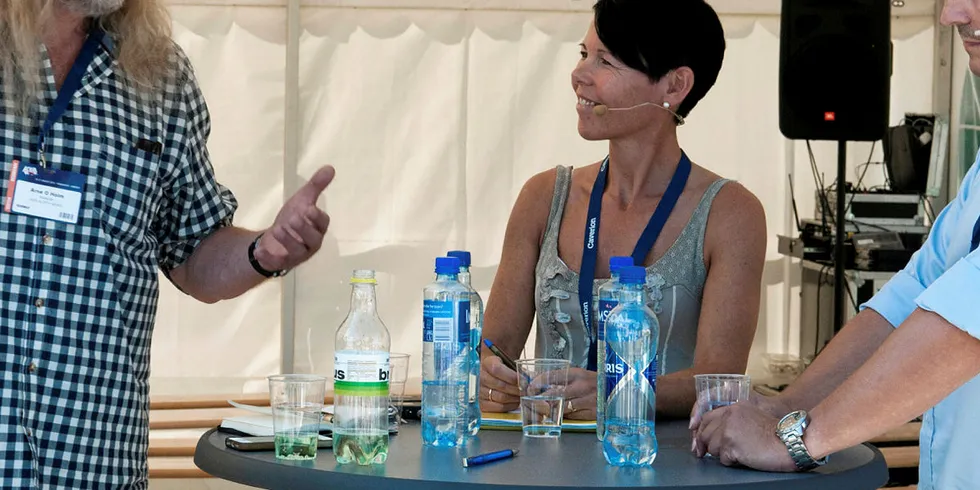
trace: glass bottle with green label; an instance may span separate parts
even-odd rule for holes
[[[374,270],[355,270],[351,279],[352,290],[349,314],[338,330],[336,336],[334,370],[334,409],[333,450],[338,464],[355,463],[360,465],[383,464],[387,458],[389,443],[388,414],[390,334],[377,313]]]

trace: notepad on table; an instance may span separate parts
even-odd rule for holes
[[[228,429],[253,436],[270,436],[274,435],[273,426],[273,420],[271,415],[257,415],[253,416],[241,416],[224,418],[219,426],[224,429]]]
[[[254,436],[274,436],[274,429],[272,409],[268,407],[260,407],[242,404],[232,401],[228,401],[232,406],[256,413],[256,415],[237,416],[224,418],[218,428],[228,432],[244,434]],[[320,421],[319,427],[321,434],[332,432],[333,424],[329,421],[333,411],[333,405],[327,405],[322,408],[325,420]]]
[[[494,430],[521,430],[522,426],[521,414],[519,410],[514,412],[504,413],[482,413],[481,429]],[[596,429],[596,420],[573,420],[563,419],[562,424],[562,430],[572,432],[594,432]]]

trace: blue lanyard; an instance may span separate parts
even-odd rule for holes
[[[103,31],[97,27],[91,30],[87,39],[77,57],[58,94],[56,101],[49,111],[38,138],[38,146],[40,157],[40,163],[42,168],[46,167],[46,159],[45,155],[46,145],[46,137],[55,123],[66,111],[74,97],[75,92],[81,87],[83,77],[88,67],[94,59],[103,36]]]
[[[579,296],[582,314],[589,342],[588,370],[596,371],[597,355],[597,348],[591,320],[593,284],[597,257],[599,224],[601,212],[602,198],[606,185],[609,161],[608,156],[601,165],[590,196],[579,280]],[[642,265],[657,239],[684,189],[692,168],[691,162],[682,150],[682,156],[671,180],[663,196],[631,254],[635,264]]]
[[[971,252],[977,249],[980,244],[980,220],[979,218],[975,225],[973,232],[973,236],[971,244]]]

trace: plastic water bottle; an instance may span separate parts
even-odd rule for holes
[[[457,281],[461,262],[456,257],[439,257],[435,263],[436,280],[424,288],[423,329],[422,439],[424,445],[449,447],[463,445],[467,432],[470,333],[470,289]]]
[[[355,270],[350,281],[352,286],[350,309],[348,315],[337,331],[335,339],[334,380],[334,409],[333,450],[337,463],[355,463],[362,465],[381,464],[386,461],[389,447],[388,406],[390,371],[389,359],[390,339],[389,332],[377,313],[375,272],[371,270]]]
[[[470,371],[468,391],[468,412],[467,431],[470,436],[476,436],[480,429],[482,415],[479,399],[480,373],[481,369],[480,348],[482,337],[483,302],[477,291],[472,288],[470,268],[471,264],[471,254],[467,251],[451,251],[446,254],[450,257],[457,257],[460,261],[460,267],[458,281],[470,290]]]
[[[597,361],[596,366],[598,371],[597,376],[597,438],[601,441],[604,436],[604,413],[606,402],[606,345],[604,336],[605,324],[610,313],[618,304],[619,274],[620,268],[634,265],[633,257],[629,256],[615,256],[610,258],[609,267],[611,279],[598,289],[598,310],[596,315]]]
[[[619,305],[612,310],[605,324],[607,379],[607,403],[605,410],[603,453],[608,463],[617,466],[650,466],[656,458],[658,446],[655,434],[656,399],[656,355],[659,337],[659,326],[655,313],[644,303],[645,268],[638,266],[620,268]]]

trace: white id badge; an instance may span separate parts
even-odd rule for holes
[[[7,194],[4,205],[5,212],[26,215],[68,223],[77,224],[86,177],[83,174],[39,167],[41,166],[13,160],[8,181]]]

